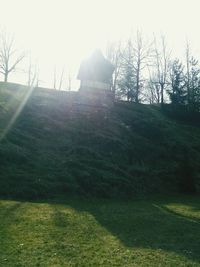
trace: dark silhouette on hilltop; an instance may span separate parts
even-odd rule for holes
[[[79,71],[77,78],[82,81],[86,80],[93,81],[108,83],[112,82],[111,81],[111,78],[114,70],[114,66],[107,60],[104,57],[101,51],[99,50],[95,50],[90,57],[86,59],[81,63]]]

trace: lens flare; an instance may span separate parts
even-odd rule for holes
[[[29,90],[27,90],[27,92],[24,97],[22,101],[18,107],[16,111],[9,122],[7,126],[2,132],[0,135],[0,142],[5,138],[10,130],[11,130],[17,119],[21,113],[28,100],[32,93],[35,87],[33,86],[34,85],[30,86]]]

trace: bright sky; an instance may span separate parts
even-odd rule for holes
[[[173,49],[173,54],[179,57],[183,56],[186,38],[190,41],[194,54],[200,57],[200,34],[199,30],[200,20],[200,0],[16,0],[0,0],[0,6],[1,10],[0,19],[0,28],[6,28],[8,32],[14,33],[17,46],[22,49],[31,52],[33,62],[37,62],[40,72],[41,86],[53,87],[53,70],[56,65],[59,73],[64,66],[67,72],[70,71],[75,79],[81,60],[96,48],[100,48],[104,51],[107,42],[116,40],[123,39],[129,36],[131,31],[135,33],[138,29],[150,38],[153,33],[158,34],[165,34],[169,47]],[[27,77],[23,74],[15,74],[10,77],[10,81],[19,81],[25,84]],[[74,88],[77,84],[74,79]]]

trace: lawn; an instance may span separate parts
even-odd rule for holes
[[[121,266],[125,267],[144,266],[188,266],[200,266],[200,201],[199,197],[177,196],[165,198],[159,197],[154,199],[129,201],[99,200],[91,200],[71,198],[65,200],[33,202],[4,200],[0,200],[0,266],[4,267],[9,266],[23,267],[40,266],[44,267],[69,266],[86,267],[93,266]]]

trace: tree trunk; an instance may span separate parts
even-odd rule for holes
[[[7,82],[8,80],[8,73],[5,73],[4,76],[4,82]]]
[[[161,84],[161,105],[165,104],[164,103],[164,84]]]
[[[138,103],[139,103],[139,81],[137,78],[136,91],[136,97],[135,102]]]
[[[140,87],[140,61],[141,61],[139,57],[137,65],[136,81],[136,100],[135,98],[136,103],[139,103],[139,99]]]

